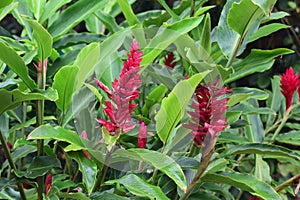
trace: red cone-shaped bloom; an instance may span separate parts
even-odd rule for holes
[[[138,122],[140,123],[140,129],[138,137],[138,148],[144,148],[146,147],[147,139],[147,128],[144,122],[140,121],[142,122]]]
[[[138,88],[141,82],[139,73],[140,69],[140,63],[142,60],[142,51],[138,51],[139,44],[134,39],[130,48],[130,52],[128,55],[127,61],[124,62],[123,67],[121,71],[119,80],[115,79],[112,83],[112,91],[100,81],[96,79],[95,80],[99,87],[107,93],[111,101],[105,101],[106,107],[104,111],[109,118],[110,122],[103,119],[97,119],[98,123],[106,127],[107,131],[118,133],[125,133],[131,130],[135,127],[135,124],[131,124],[131,117],[132,111],[137,105],[130,102],[138,98],[139,93]]]
[[[216,137],[218,132],[224,130],[227,126],[225,123],[227,119],[222,117],[228,108],[227,104],[228,98],[221,98],[221,96],[231,91],[226,88],[217,88],[215,85],[217,85],[217,81],[214,85],[209,84],[206,86],[199,84],[196,89],[195,92],[194,100],[190,106],[193,111],[188,112],[191,118],[189,122],[183,125],[184,127],[192,130],[191,136],[196,144],[201,145],[205,137],[208,133],[212,135],[210,136]]]
[[[170,68],[171,69],[172,69],[176,66],[176,62],[174,61],[175,59],[175,57],[173,53],[172,52],[170,53],[166,56],[164,57],[165,61],[164,59],[164,65]]]
[[[52,187],[52,174],[48,174],[46,178],[46,196],[48,196]]]
[[[294,71],[292,67],[291,67],[286,70],[285,74],[280,75],[281,79],[281,86],[280,84],[282,94],[283,94],[286,100],[286,110],[292,105],[292,101],[294,92],[296,91],[300,83],[299,80],[299,75],[294,73]]]

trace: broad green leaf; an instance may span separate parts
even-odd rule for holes
[[[77,74],[76,81],[77,82],[76,87],[75,86],[76,91],[80,89],[84,82],[91,74],[99,58],[100,54],[100,47],[98,43],[92,43],[90,44],[81,50],[77,57],[76,61],[75,59],[74,65],[79,67],[79,70]]]
[[[164,154],[160,153],[159,152],[146,149],[133,148],[131,149],[125,150],[121,149],[117,150],[113,155],[113,157],[116,156],[126,157],[127,158],[139,161],[143,161],[152,165],[156,168],[164,173],[172,179],[178,186],[180,189],[185,190],[187,186],[186,183],[185,177],[182,170],[178,164],[170,157]]]
[[[252,0],[252,2],[260,7],[264,12],[266,16],[269,16],[272,9],[277,0]]]
[[[57,107],[65,114],[66,114],[67,110],[71,104],[74,92],[76,88],[77,80],[78,73],[79,69],[77,66],[65,66],[59,70],[54,77],[54,79],[53,88],[57,90],[59,98],[56,102]]]
[[[270,106],[267,100],[267,103],[268,107],[269,107],[276,112],[279,111],[280,107],[283,97],[283,96],[280,89],[280,82],[281,78],[278,76],[274,76],[272,80],[271,78],[272,89],[272,93]],[[268,115],[268,117],[266,125],[266,129],[267,129],[272,126],[275,121],[276,117],[276,115],[275,113],[273,114]]]
[[[166,145],[164,149],[164,153],[168,153],[183,147],[183,146],[190,145],[192,139],[193,138],[188,135],[191,131],[190,129],[187,129],[182,126],[178,127],[176,127],[172,133],[171,137],[170,135],[170,140]],[[186,141],[185,139],[188,137],[188,138]]]
[[[0,8],[0,20],[1,22],[3,18],[7,16],[6,15],[10,13],[10,12],[16,8],[17,8],[18,4],[18,2],[15,2],[13,3],[8,6],[4,8]]]
[[[249,143],[249,141],[243,136],[239,134],[241,133],[233,132],[222,132],[217,139],[218,142],[225,143],[233,143],[240,144]]]
[[[28,127],[35,124],[36,122],[36,117],[34,117],[29,120],[25,122],[18,124],[15,125],[9,129],[9,133],[12,134],[16,131],[19,130],[24,127]],[[43,119],[44,121],[51,120],[55,120],[57,119],[53,116],[44,116]]]
[[[200,82],[209,72],[208,71],[201,73],[199,73],[186,80],[183,80],[178,83],[167,97],[162,100],[161,108],[160,109],[155,117],[156,123],[156,127],[157,133],[161,141],[165,144],[169,143],[171,133],[180,121],[192,97],[197,86]]]
[[[110,33],[114,33],[119,31],[120,29],[121,31],[121,27],[116,23],[115,18],[114,18],[110,15],[106,13],[101,11],[102,10],[100,10],[96,12],[95,15],[105,26],[110,32]]]
[[[15,163],[18,159],[19,159],[24,157],[31,153],[36,152],[36,146],[29,145],[26,145],[19,147],[14,150],[11,155],[12,155],[12,158]],[[3,164],[0,172],[4,172],[3,171],[9,164],[6,159],[6,161]]]
[[[254,173],[257,178],[262,181],[267,183],[271,183],[272,179],[270,175],[270,168],[267,162],[263,160],[261,155],[256,154],[255,157],[255,169]]]
[[[249,125],[245,127],[245,134],[248,139],[252,142],[259,143],[263,142],[264,138],[264,130],[260,115],[258,114],[252,114],[250,115],[245,115],[241,118],[247,120],[249,124]],[[259,108],[259,106],[257,100],[252,99],[248,102],[255,108]]]
[[[102,96],[99,92],[99,90],[97,88],[90,84],[86,83],[84,85],[91,91],[94,93],[97,98],[99,102],[101,102],[103,97]]]
[[[239,103],[242,103],[249,98],[252,94],[250,93],[244,93],[246,94],[240,93],[242,94],[232,94],[229,99],[227,103],[228,106],[231,107]]]
[[[69,193],[65,192],[61,192],[57,194],[59,198],[60,197],[62,199],[66,199],[81,200],[89,200],[91,199],[84,194],[85,193],[77,192],[74,193],[68,192]]]
[[[283,147],[275,145],[267,144],[252,143],[250,144],[244,144],[235,146],[225,151],[221,155],[223,156],[222,157],[226,155],[245,154],[259,154],[274,155],[281,156],[285,157],[292,158],[299,161],[300,159],[300,154],[293,151]]]
[[[265,23],[270,21],[280,19],[290,15],[289,13],[283,11],[279,11],[279,12],[270,13],[270,14],[269,16],[265,16],[261,22],[261,23]]]
[[[54,15],[58,9],[62,7],[64,5],[70,2],[72,0],[49,0],[51,1],[47,1],[45,5],[45,8],[41,16],[40,17],[39,22],[42,24],[48,19]]]
[[[119,196],[115,194],[108,191],[103,191],[105,192],[97,193],[98,192],[91,194],[90,199],[93,200],[97,200],[101,199],[106,200],[128,200],[130,199],[122,196]]]
[[[133,26],[140,23],[133,11],[128,1],[121,0],[117,0],[118,3],[127,21],[130,26]]]
[[[96,182],[98,169],[96,163],[86,157],[83,153],[79,152],[69,152],[68,155],[78,163],[80,172],[82,173],[83,179],[83,183],[86,187],[88,194],[92,194],[91,193]]]
[[[17,85],[17,83],[21,82],[15,79],[8,79],[2,82],[0,82],[0,88],[5,88],[5,87],[13,85]]]
[[[250,42],[252,42],[257,40],[261,38],[269,35],[279,30],[289,28],[290,26],[284,24],[276,23],[271,23],[273,24],[269,24],[264,26],[260,28],[250,36],[249,41]]]
[[[228,25],[234,30],[243,38],[244,38],[248,31],[253,25],[255,21],[259,18],[263,16],[263,11],[256,5],[251,1],[253,0],[240,0],[242,1],[233,3],[231,8],[228,14]],[[240,19],[242,18],[243,20]]]
[[[53,40],[51,36],[45,28],[40,24],[37,21],[29,19],[30,18],[25,18],[25,20],[29,23],[33,30],[33,36],[36,41],[38,49],[38,53],[39,61],[43,62],[45,59],[51,55],[52,51]]]
[[[249,192],[254,196],[256,196],[264,199],[281,200],[281,198],[279,194],[269,185],[260,180],[253,176],[248,174],[244,174],[235,172],[221,172],[223,173],[208,174],[210,173],[205,174],[201,179],[201,181],[208,182],[224,183],[241,189]]]
[[[150,41],[148,45],[144,48],[144,52],[143,59],[141,63],[141,66],[146,66],[150,64],[156,57],[172,43],[176,41],[176,39],[195,28],[195,27],[199,25],[203,18],[204,17],[195,17],[197,18],[192,18],[184,19],[167,26]]]
[[[91,33],[98,34],[104,32],[102,31],[103,29],[103,25],[101,21],[95,16],[95,12],[94,15],[90,15],[86,20],[85,18],[85,25],[87,30]],[[98,10],[97,12],[99,12]]]
[[[248,102],[244,102],[229,108],[229,109],[227,110],[232,111],[242,112],[243,115],[258,114],[267,114],[265,115],[272,114],[277,114],[274,111],[269,108],[265,107],[256,107],[251,104]],[[252,100],[251,98],[250,100]]]
[[[207,14],[206,15],[204,21],[203,29],[200,37],[200,45],[207,54],[210,55],[211,49],[211,22],[209,13]]]
[[[236,88],[232,88],[232,93],[235,94],[248,94],[250,95],[248,99],[266,100],[269,96],[270,95],[266,92],[262,90],[256,88],[242,87],[234,87]]]
[[[53,47],[56,49],[63,49],[68,47],[73,46],[80,44],[86,44],[90,43],[97,42],[104,40],[104,39],[101,35],[97,34],[88,33],[84,32],[85,33],[73,33],[65,34],[59,39],[54,42]],[[72,51],[74,52],[78,51],[76,50]]]
[[[290,144],[300,146],[300,131],[293,131],[295,130],[285,133],[280,134],[276,137],[276,141],[280,142],[281,143]]]
[[[28,70],[24,62],[20,56],[10,47],[8,46],[4,43],[0,41],[0,48],[1,50],[0,59],[10,67],[24,82],[29,89],[32,90],[37,87],[36,84],[31,78],[28,74]]]
[[[88,1],[84,0],[80,0],[75,3],[60,13],[56,20],[52,23],[48,29],[48,30],[55,40],[57,37],[62,35],[67,32],[79,23],[85,19],[91,14],[105,6],[108,1],[109,0],[104,0],[100,1],[96,0],[90,0]]]
[[[17,89],[10,91],[4,89],[0,89],[1,102],[0,107],[0,114],[8,110],[11,110],[19,106],[22,102],[32,100],[48,100],[53,101],[57,100],[58,96],[57,92],[51,88],[50,88],[45,91],[36,92],[32,93],[27,93],[23,92],[18,89]]]
[[[78,149],[86,149],[84,146],[84,145],[81,138],[79,137],[77,133],[70,130],[68,130],[58,126],[56,127],[52,127],[51,125],[47,124],[48,125],[44,125],[40,126],[32,131],[28,136],[27,139],[35,139],[33,140],[42,139],[48,139],[52,140],[53,139],[55,140],[67,142],[73,145],[78,147]]]
[[[136,175],[132,174],[129,174],[119,179],[107,181],[106,184],[111,184],[118,183],[123,185],[133,194],[137,196],[145,196],[151,199],[152,200],[158,199],[161,200],[168,200],[169,198],[164,194],[160,188],[160,187],[152,185],[148,183],[144,180]]]
[[[38,156],[34,157],[32,161],[28,167],[25,173],[24,172],[25,177],[30,178],[34,178],[45,175],[47,173],[52,169],[55,168],[61,168],[60,162],[56,157],[55,155],[50,155],[52,156]],[[23,174],[22,172],[21,174]]]
[[[242,113],[242,111],[228,111],[225,113],[226,117],[226,122],[229,124],[237,121],[240,117]]]
[[[2,0],[0,3],[0,9],[5,7],[12,3],[12,0]]]
[[[152,91],[149,94],[142,109],[142,115],[146,117],[147,117],[149,113],[148,113],[150,108],[155,104],[158,103],[160,103],[162,99],[165,95],[168,90],[167,87],[162,84],[161,84],[158,86]]]
[[[45,8],[46,0],[26,0],[27,3],[31,11],[34,15],[37,20],[38,22],[40,18],[43,13]]]
[[[278,49],[270,50],[261,50],[255,49],[251,50],[251,53],[245,58],[234,64],[234,69],[235,73],[232,74],[229,78],[225,80],[225,84],[239,79],[248,75],[252,74],[256,72],[263,72],[269,69],[273,66],[274,60],[275,57],[288,54],[293,53],[293,51],[289,49],[279,48]]]

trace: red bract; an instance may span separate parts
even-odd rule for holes
[[[175,59],[175,57],[173,53],[172,52],[170,53],[166,56],[164,57],[165,61],[164,59],[164,65],[172,69],[176,66],[176,62],[174,61]]]
[[[48,196],[52,187],[52,174],[48,174],[46,178],[46,196]]]
[[[100,81],[96,79],[95,80],[99,87],[107,94],[111,101],[105,101],[106,107],[104,111],[109,118],[110,122],[103,119],[97,119],[98,123],[105,127],[109,132],[122,133],[126,133],[134,128],[135,124],[131,124],[131,115],[132,111],[136,106],[136,104],[130,102],[138,98],[139,93],[138,88],[141,82],[139,73],[140,69],[140,63],[142,60],[142,51],[138,51],[139,43],[136,42],[134,39],[130,48],[130,52],[128,55],[127,61],[124,62],[123,67],[121,71],[119,80],[115,79],[112,83],[112,91]]]
[[[140,124],[140,129],[138,137],[138,148],[144,148],[146,147],[147,139],[147,128],[144,122],[140,122],[141,126]]]
[[[285,74],[280,75],[281,79],[281,86],[280,84],[282,94],[283,94],[286,100],[286,111],[292,104],[292,102],[293,96],[299,85],[300,84],[299,79],[299,75],[294,73],[294,71],[292,67],[291,67],[286,70]]]
[[[88,139],[88,137],[86,131],[82,131],[81,136],[82,138],[87,139]],[[87,152],[83,150],[84,151],[82,151],[85,156],[89,159],[92,157],[88,154],[90,153],[87,153]]]
[[[227,119],[222,117],[228,108],[227,104],[228,98],[219,98],[223,95],[231,91],[226,88],[217,88],[215,85],[209,84],[206,86],[199,84],[196,89],[195,92],[194,100],[190,106],[194,110],[188,112],[191,118],[188,124],[182,125],[186,128],[193,130],[191,135],[195,143],[199,145],[204,141],[205,136],[209,133],[212,137],[216,137],[218,133],[226,128],[227,126],[225,123]]]

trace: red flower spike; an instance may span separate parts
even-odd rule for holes
[[[280,84],[282,94],[283,94],[286,100],[286,111],[292,104],[292,99],[295,91],[296,91],[300,84],[299,75],[294,73],[294,71],[292,67],[291,67],[286,70],[285,74],[280,75],[281,79],[281,86]],[[299,93],[299,88],[298,91]]]
[[[147,139],[147,128],[144,122],[140,121],[139,124],[140,122],[140,128],[138,136],[138,148],[144,148],[146,147]]]
[[[81,136],[83,138],[88,140],[88,137],[86,131],[84,131],[86,130],[82,131]],[[84,151],[82,151],[85,156],[89,159],[92,157],[88,154],[90,153],[87,153],[87,152],[83,150]]]
[[[138,88],[141,82],[139,73],[140,69],[140,63],[142,60],[142,51],[138,51],[139,43],[134,39],[130,48],[130,52],[128,55],[127,61],[124,62],[123,67],[121,71],[119,80],[115,79],[112,83],[112,91],[100,81],[96,79],[95,80],[99,87],[107,93],[110,101],[105,101],[106,108],[104,108],[105,114],[110,118],[110,122],[103,119],[97,119],[98,123],[106,127],[109,132],[122,133],[127,133],[135,127],[135,124],[131,124],[131,114],[136,105],[130,102],[138,98],[139,94]]]
[[[230,92],[230,90],[226,88],[216,88],[217,82],[214,84],[209,84],[206,86],[199,84],[196,89],[195,92],[194,100],[190,106],[193,111],[188,112],[191,118],[189,122],[183,125],[184,127],[192,130],[193,132],[189,135],[191,135],[195,143],[199,145],[203,142],[205,137],[209,134],[213,137],[217,137],[217,134],[226,128],[228,126],[224,123],[226,122],[226,118],[222,118],[223,114],[225,113],[228,108],[227,104],[228,98],[219,98],[223,95]]]
[[[172,52],[170,53],[166,56],[164,57],[165,61],[164,59],[164,65],[170,68],[170,69],[174,69],[175,65],[176,67],[176,62],[174,61],[175,59],[175,57],[173,53]]]
[[[48,174],[46,178],[46,196],[48,196],[52,187],[52,174]]]

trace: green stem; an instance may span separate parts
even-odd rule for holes
[[[1,130],[0,131],[0,138],[3,149],[4,147],[5,154],[7,158],[8,162],[10,166],[13,171],[14,176],[16,176],[17,169],[13,161],[11,154],[4,137]],[[18,182],[17,184],[20,194],[21,198],[24,200],[26,200],[26,197],[22,183]]]
[[[299,179],[300,179],[300,174],[298,174],[294,176],[286,181],[275,188],[275,191],[278,192],[279,192],[287,187],[291,186],[293,182]]]
[[[195,8],[195,0],[192,0],[191,5],[190,17],[193,17],[194,16]]]
[[[101,186],[105,179],[107,171],[113,151],[114,151],[115,146],[113,146],[110,151],[108,151],[105,157],[104,163],[101,170],[97,180],[93,189],[93,192],[95,192],[101,189]]]
[[[158,1],[163,7],[170,15],[170,16],[176,20],[179,20],[178,14],[177,16],[170,7],[166,4],[165,0],[158,0]]]
[[[272,143],[273,143],[276,137],[280,132],[281,130],[284,126],[289,117],[290,113],[293,108],[293,106],[290,107],[286,110],[282,120],[280,124],[276,130],[273,136],[272,137],[271,141],[269,142]]]
[[[237,55],[243,41],[244,40],[240,37],[238,40],[237,44],[235,46],[234,50],[230,56],[228,61],[226,65],[226,68],[230,67],[232,64]]]
[[[193,142],[189,152],[188,157],[193,157],[198,154],[196,153],[199,153],[199,147],[194,143],[196,142]]]

